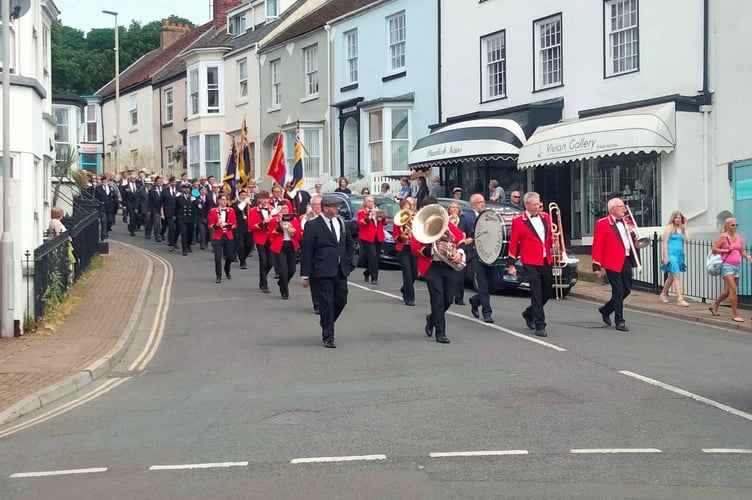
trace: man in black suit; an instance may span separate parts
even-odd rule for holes
[[[154,183],[150,177],[145,178],[143,186],[138,186],[137,197],[137,204],[140,222],[142,222],[145,229],[145,239],[151,239],[152,224],[150,203],[151,201],[149,195]]]
[[[177,231],[175,219],[175,203],[176,197],[180,192],[177,187],[176,177],[172,176],[169,179],[169,184],[162,190],[162,210],[161,215],[163,222],[163,226],[161,236],[164,237],[165,229],[167,232],[167,239],[170,252],[174,251],[177,240]]]
[[[154,234],[154,238],[156,242],[162,242],[162,206],[163,202],[162,197],[162,180],[161,176],[156,176],[154,180],[154,186],[148,191],[149,205],[150,212],[148,216],[150,219]],[[149,238],[148,228],[146,237]]]
[[[352,258],[354,249],[352,237],[339,215],[339,199],[333,196],[325,196],[322,201],[322,212],[320,216],[313,219],[306,224],[301,250],[301,283],[303,287],[311,286],[318,299],[323,342],[325,348],[336,348],[334,337],[334,324],[346,305],[348,292],[347,279],[352,269]]]
[[[464,213],[461,215],[458,227],[471,241],[465,246],[466,252],[467,264],[473,271],[476,279],[477,289],[477,293],[470,298],[471,312],[475,318],[479,318],[479,308],[482,308],[483,321],[487,323],[493,323],[492,310],[490,302],[489,283],[494,277],[495,267],[487,266],[481,262],[477,255],[475,247],[475,243],[472,239],[475,233],[475,227],[478,217],[485,209],[485,200],[483,194],[475,193],[470,198],[470,203],[473,213],[469,214]]]
[[[124,194],[124,199],[128,214],[128,229],[131,236],[135,236],[135,232],[138,227],[138,217],[139,213],[138,200],[138,193],[140,186],[136,182],[136,175],[131,174],[125,187]]]
[[[195,220],[197,237],[201,251],[204,250],[209,243],[208,238],[209,233],[207,224],[208,222],[209,206],[207,203],[207,197],[206,188],[202,186],[199,189],[199,195],[196,201],[196,218]]]
[[[197,209],[196,199],[191,194],[191,184],[183,184],[181,187],[181,193],[175,198],[175,212],[176,224],[180,227],[180,231],[182,251],[182,255],[186,256],[188,252],[191,252],[191,239],[193,232]]]
[[[100,204],[100,236],[102,240],[107,239],[110,230],[115,221],[115,213],[117,205],[117,187],[110,185],[109,178],[106,174],[100,176],[101,183],[96,186],[94,193],[97,200]]]
[[[235,212],[236,226],[233,232],[233,241],[235,245],[235,254],[237,255],[241,269],[247,269],[247,258],[253,245],[253,239],[248,227],[248,215],[251,207],[250,206],[245,189],[241,189],[238,193],[238,199],[231,205]]]

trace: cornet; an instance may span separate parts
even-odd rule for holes
[[[651,239],[647,236],[641,236],[640,230],[629,206],[625,206],[628,215],[632,223],[634,238],[635,236],[635,248],[640,249],[645,248],[651,245]]]

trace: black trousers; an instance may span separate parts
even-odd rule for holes
[[[322,278],[310,277],[310,285],[313,289],[314,293],[318,298],[320,314],[320,325],[322,329],[322,340],[334,339],[334,325],[347,303],[348,290],[347,285],[347,277],[343,275],[341,271],[338,271],[338,276],[329,278]]]
[[[108,238],[108,233],[110,232],[115,220],[115,213],[99,212],[100,224],[100,239],[104,239]]]
[[[175,217],[173,216],[168,216],[166,220],[168,228],[168,242],[171,246],[175,247],[177,244],[177,240],[180,233],[180,228]]]
[[[274,255],[274,262],[275,270],[278,275],[278,284],[281,296],[285,297],[289,295],[289,283],[296,271],[296,261],[297,253],[294,248],[292,242],[284,240],[280,253]]]
[[[417,277],[417,257],[412,253],[410,245],[405,245],[399,253],[398,258],[401,267],[403,284],[401,290],[404,302],[415,301],[415,295],[414,284]]]
[[[153,221],[151,213],[147,212],[143,214],[143,216],[145,236],[146,240],[151,238],[152,228]]]
[[[492,315],[492,310],[490,302],[489,284],[493,282],[494,277],[493,274],[497,270],[493,267],[484,265],[478,258],[473,258],[471,262],[477,285],[477,293],[473,295],[470,299],[471,304],[480,304],[484,318]]]
[[[202,249],[208,244],[209,238],[209,234],[206,220],[202,218],[197,218],[195,223],[196,227],[196,232],[197,240],[199,244]]]
[[[129,205],[128,210],[128,229],[131,234],[134,234],[138,227],[137,213],[135,207],[130,207]]]
[[[252,233],[248,232],[242,232],[236,231],[234,234],[234,239],[236,252],[240,265],[246,266],[246,260],[249,254],[253,244]]]
[[[155,212],[151,214],[151,227],[152,225],[155,240],[160,241],[162,237],[163,233],[161,214],[159,212]]]
[[[267,276],[273,265],[274,261],[272,253],[270,250],[267,242],[266,244],[257,244],[256,246],[259,256],[259,287],[262,289],[268,289],[268,281]]]
[[[440,338],[446,336],[446,326],[445,313],[449,308],[453,302],[458,283],[462,278],[462,273],[453,269],[448,264],[434,260],[425,275],[425,280],[429,294],[431,310],[430,319],[431,326],[435,329],[436,338]]]
[[[378,259],[381,249],[381,241],[369,242],[360,240],[360,246],[361,250],[365,256],[366,262],[366,269],[364,273],[365,278],[369,278],[373,280],[378,280]]]
[[[623,308],[624,299],[630,295],[632,286],[632,266],[630,258],[625,258],[623,266],[620,272],[610,270],[606,269],[606,275],[611,286],[612,293],[611,298],[603,307],[603,312],[609,315],[613,312],[615,315],[615,323],[624,323]]]
[[[194,222],[186,222],[184,221],[180,223],[181,243],[183,252],[187,252],[192,243],[192,237],[194,229]]]
[[[536,326],[536,329],[543,329],[546,327],[544,307],[551,296],[552,292],[553,280],[552,268],[549,264],[540,266],[523,264],[523,268],[530,279],[530,285],[531,305],[523,312],[524,316],[532,319]]]
[[[233,240],[228,239],[227,235],[223,235],[221,239],[212,239],[212,245],[214,249],[215,272],[216,278],[221,278],[222,274],[222,259],[224,259],[224,269],[225,275],[230,275],[231,265],[234,258],[234,247]]]

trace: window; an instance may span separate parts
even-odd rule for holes
[[[166,165],[170,166],[174,165],[174,148],[171,146],[169,146],[165,148]]]
[[[304,172],[304,178],[318,178],[321,174],[321,147],[322,128],[307,128],[303,130],[302,139],[308,154],[303,154]]]
[[[137,100],[137,96],[138,95],[134,94],[130,96],[129,105],[130,123],[132,128],[138,126],[138,119]]]
[[[69,138],[69,113],[67,108],[58,107],[53,110],[56,123],[56,130],[55,134],[56,142],[63,143],[70,143]]]
[[[50,57],[49,48],[49,41],[50,31],[48,27],[44,25],[43,30],[43,52],[42,56],[43,60],[43,69],[48,72],[48,68],[49,64],[48,61]]]
[[[227,25],[227,32],[232,35],[239,36],[245,33],[246,29],[246,16],[245,12],[243,13],[229,18]]]
[[[358,83],[358,34],[357,30],[352,30],[345,33],[346,59],[346,78],[348,84]]]
[[[638,0],[607,0],[604,7],[605,45],[606,63],[605,70],[606,76],[610,76],[637,71],[639,67]]]
[[[199,114],[199,79],[198,68],[194,68],[189,71],[188,75],[189,97],[190,101],[189,108],[191,116]]]
[[[506,97],[506,60],[505,31],[487,36],[481,39],[482,81],[482,100],[488,100],[497,98]]]
[[[85,142],[100,142],[98,134],[98,120],[99,108],[98,104],[89,103],[86,108],[85,113],[86,131]]]
[[[317,58],[317,46],[315,45],[304,49],[304,53],[306,85],[305,94],[307,96],[317,96],[319,91],[318,67]]]
[[[538,90],[562,85],[562,26],[561,15],[559,14],[534,22],[534,36],[536,60],[535,71],[535,89]]]
[[[98,154],[85,153],[80,155],[80,167],[83,169],[93,173],[98,173]]]
[[[204,156],[204,171],[203,175],[210,176],[214,176],[217,180],[223,176],[220,170],[220,138],[219,134],[208,134],[204,136],[205,141]]]
[[[207,87],[207,113],[218,113],[220,109],[219,102],[219,68],[214,66],[215,67],[207,67],[206,71]]]
[[[408,170],[408,165],[409,138],[408,129],[408,110],[404,108],[391,108],[391,164],[392,170]]]
[[[276,19],[278,16],[278,11],[277,0],[266,0],[266,16],[268,20]]]
[[[164,98],[165,108],[164,112],[165,118],[165,123],[169,124],[173,122],[173,90],[168,88],[165,92]]]
[[[272,96],[271,103],[272,107],[277,107],[281,106],[281,93],[280,70],[280,60],[278,59],[270,62],[271,83],[272,87]]]
[[[247,59],[244,58],[238,61],[238,65],[239,97],[247,97],[248,93],[248,74]]]
[[[190,136],[188,142],[188,163],[189,177],[194,178],[200,177],[200,166],[201,162],[200,145],[200,135]]]
[[[405,24],[405,13],[402,12],[387,18],[389,49],[389,57],[388,68],[392,71],[404,70],[405,64],[406,27]]]
[[[222,178],[222,171],[220,165],[220,151],[221,147],[220,134],[197,134],[188,138],[188,176],[192,178],[197,178],[203,175],[208,176],[212,175],[219,180]]]
[[[383,110],[378,110],[373,112],[369,113],[369,143],[371,172],[379,172],[383,171]]]

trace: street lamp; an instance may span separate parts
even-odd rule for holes
[[[119,28],[117,20],[118,13],[113,11],[103,10],[103,13],[114,16],[115,24],[115,79],[115,136],[114,159],[115,171],[119,172],[119,158],[120,136],[120,99],[119,56]]]

